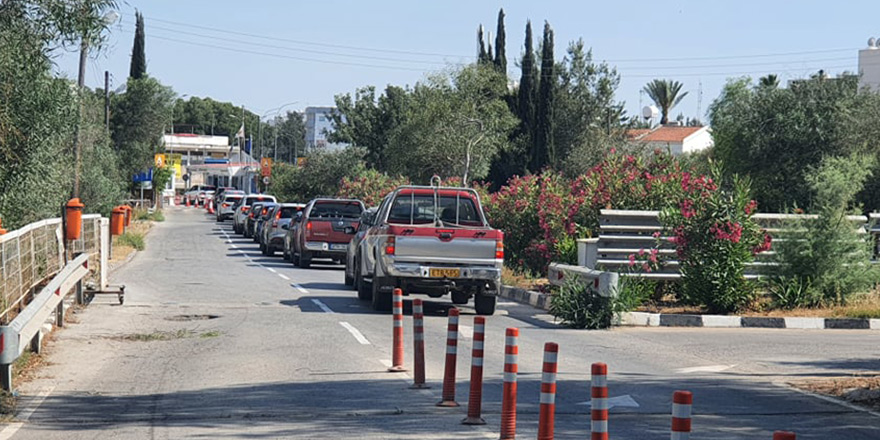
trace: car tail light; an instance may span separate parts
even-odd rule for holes
[[[278,213],[277,211],[275,218],[273,222],[273,227],[277,227],[278,226],[278,222],[281,216],[281,214],[280,209]]]
[[[503,240],[497,240],[496,242],[495,257],[497,259],[503,259],[504,257],[504,249]]]
[[[310,234],[312,231],[313,225],[311,221],[310,221],[305,224],[306,234]]]
[[[254,218],[254,214],[255,214],[254,212],[250,212],[248,216],[248,217],[252,219]]]
[[[248,213],[250,209],[250,207],[248,206],[243,206],[242,208],[242,212],[244,213]]]
[[[396,250],[396,241],[394,236],[389,236],[386,240],[385,246],[384,250],[386,255],[394,255]]]
[[[229,204],[227,203],[222,203],[221,207],[222,206],[224,208],[228,208],[229,206]]]

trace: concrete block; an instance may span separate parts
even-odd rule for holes
[[[870,329],[875,330],[880,330],[880,319],[870,319],[869,322]]]
[[[742,325],[740,316],[733,316],[711,315],[702,315],[702,323],[703,327],[741,327]]]
[[[870,323],[868,319],[858,318],[827,318],[825,321],[825,328],[830,329],[870,329]]]
[[[798,329],[824,329],[825,325],[824,318],[793,317],[784,317],[785,323],[785,328]]]
[[[620,325],[627,326],[650,326],[650,313],[642,312],[625,312],[620,315]]]
[[[785,328],[785,318],[771,317],[742,317],[741,324],[742,322],[742,327],[771,328]]]
[[[659,325],[669,327],[703,327],[702,317],[699,315],[689,315],[667,314],[661,314],[659,317]]]

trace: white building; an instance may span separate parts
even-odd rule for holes
[[[658,148],[664,151],[668,151],[675,156],[700,151],[712,147],[714,142],[708,126],[695,127],[669,124],[650,129],[636,130],[628,130],[627,135],[631,142],[645,145],[650,149]]]
[[[859,50],[858,62],[860,79],[859,80],[859,88],[868,87],[873,91],[880,91],[880,41],[873,37],[868,40],[868,47],[864,49]]]
[[[328,136],[334,129],[330,114],[336,111],[336,107],[305,107],[305,145],[308,152],[316,149],[328,151],[337,150],[347,147],[349,144],[341,143],[331,143],[327,141]]]

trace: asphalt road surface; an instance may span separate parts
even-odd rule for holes
[[[504,328],[519,327],[518,438],[536,438],[543,344],[559,343],[559,368],[556,407],[556,439],[580,439],[589,437],[589,369],[592,362],[608,363],[611,402],[609,430],[613,439],[660,439],[669,437],[671,397],[674,389],[694,392],[693,438],[705,439],[770,439],[774,430],[794,430],[800,439],[836,439],[863,440],[880,438],[880,417],[796,391],[785,384],[791,380],[880,370],[879,334],[868,331],[836,330],[617,328],[609,331],[579,331],[560,328],[542,310],[501,300],[497,314],[487,319],[483,401],[484,426],[462,426],[467,407],[474,309],[463,305],[456,388],[457,408],[439,408],[445,346],[448,299],[426,302],[427,390],[411,390],[412,373],[390,373],[392,324],[390,315],[376,313],[344,286],[341,266],[315,264],[309,271],[296,268],[279,257],[263,257],[253,242],[232,234],[230,223],[217,224],[200,209],[172,208],[148,236],[146,249],[112,276],[112,282],[127,284],[126,305],[118,306],[113,296],[99,296],[67,327],[57,332],[45,364],[31,381],[19,384],[19,420],[0,431],[0,439],[217,439],[221,438],[376,439],[458,439],[499,438]],[[410,298],[405,301],[406,362],[411,371],[412,349]]]

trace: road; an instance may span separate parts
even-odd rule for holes
[[[438,408],[445,347],[447,301],[429,301],[426,307],[427,390],[410,390],[410,373],[388,373],[392,345],[391,316],[374,312],[343,284],[341,267],[316,265],[310,270],[297,269],[279,257],[262,257],[254,243],[232,234],[230,223],[216,224],[200,210],[173,207],[147,237],[147,248],[114,274],[111,281],[128,285],[125,306],[114,305],[115,297],[99,297],[76,316],[76,322],[57,332],[46,362],[33,379],[20,385],[20,422],[9,425],[0,433],[2,439],[177,439],[181,438],[416,439],[459,439],[498,438],[505,327],[520,328],[518,438],[536,437],[543,343],[551,341],[559,344],[556,433],[557,439],[580,439],[589,436],[589,374],[591,362],[608,363],[610,395],[621,405],[611,409],[609,433],[616,439],[669,438],[671,392],[682,388],[694,392],[694,437],[704,439],[769,439],[776,428],[797,431],[799,439],[880,439],[879,417],[791,390],[785,382],[801,378],[880,370],[880,350],[876,332],[844,330],[618,328],[608,331],[577,331],[558,327],[543,311],[503,300],[487,324],[483,410],[486,426],[461,426],[467,404],[473,310],[462,306],[456,397],[460,408]],[[411,365],[411,318],[405,317],[407,365]]]

